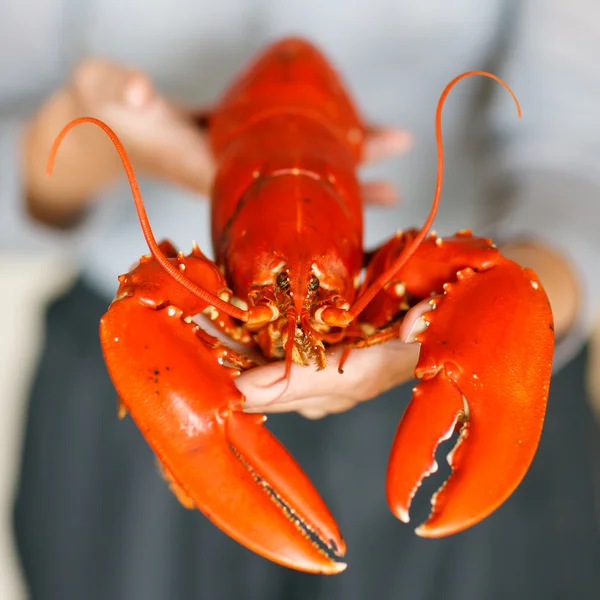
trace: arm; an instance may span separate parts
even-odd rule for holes
[[[74,230],[63,235],[59,232],[32,218],[25,200],[26,196],[27,183],[26,166],[28,121],[27,117],[14,115],[0,120],[0,186],[0,241],[1,247],[7,250],[30,251],[58,254],[65,252],[82,232]]]

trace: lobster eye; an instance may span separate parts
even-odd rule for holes
[[[313,292],[317,291],[320,285],[320,282],[318,278],[313,274],[309,283],[308,287],[309,291]]]
[[[279,290],[285,291],[289,290],[290,285],[288,275],[286,271],[283,271],[278,274],[276,282],[277,287],[281,289]]]

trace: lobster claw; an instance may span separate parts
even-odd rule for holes
[[[202,332],[192,320],[182,318],[182,311],[158,299],[162,291],[154,285],[131,285],[132,276],[125,276],[117,297],[102,319],[100,329],[103,352],[109,372],[120,398],[160,461],[172,489],[185,506],[196,506],[215,524],[240,543],[261,555],[285,566],[310,572],[331,574],[341,572],[346,566],[341,560],[345,552],[345,545],[333,518],[309,479],[289,453],[263,425],[266,416],[241,413],[244,398],[233,383],[240,370],[231,367],[231,353],[215,339]],[[157,266],[148,260],[137,268],[145,270],[134,278],[149,281],[142,276]],[[187,258],[188,271],[194,266]]]
[[[410,503],[423,477],[436,471],[435,451],[439,443],[451,436],[455,429],[459,432],[458,442],[447,458],[453,474],[432,499],[432,511],[428,520],[415,531],[423,537],[440,537],[461,531],[485,518],[513,492],[527,471],[537,448],[543,424],[551,374],[553,339],[553,318],[547,298],[535,273],[501,256],[494,267],[478,272],[466,267],[458,273],[456,282],[444,285],[444,295],[431,301],[435,309],[423,315],[428,328],[416,338],[421,344],[420,358],[415,373],[420,381],[398,427],[388,468],[387,495],[391,510],[401,521],[408,522]]]

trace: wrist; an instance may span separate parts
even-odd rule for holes
[[[24,133],[24,138],[22,143],[24,182],[23,186],[25,207],[30,217],[39,222],[60,229],[67,229],[73,227],[80,221],[85,203],[80,197],[69,197],[58,180],[52,181],[46,174],[46,165],[42,163],[41,151],[34,126],[30,125]]]
[[[53,95],[32,118],[23,133],[21,152],[24,178],[23,185],[26,208],[32,218],[47,225],[64,229],[76,225],[84,215],[93,198],[99,190],[111,182],[117,170],[118,160],[112,157],[107,161],[97,154],[94,145],[98,142],[90,137],[97,132],[83,131],[74,131],[69,133],[64,140],[58,153],[52,176],[46,175],[47,163],[51,147],[61,128],[77,115],[77,108],[70,92],[62,90]]]

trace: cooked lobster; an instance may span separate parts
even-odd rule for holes
[[[102,127],[116,145],[128,175],[149,253],[129,273],[120,276],[118,292],[99,327],[105,361],[125,411],[129,411],[159,460],[170,486],[184,506],[197,508],[225,532],[255,552],[282,565],[304,571],[331,574],[344,570],[345,545],[332,515],[298,464],[264,425],[266,417],[242,412],[244,398],[233,382],[241,372],[267,360],[285,360],[287,378],[293,362],[327,369],[326,347],[344,341],[349,351],[397,337],[406,311],[419,303],[430,301],[423,318],[428,327],[416,337],[421,346],[415,374],[420,381],[397,430],[388,467],[387,494],[392,513],[407,523],[410,502],[422,479],[437,469],[434,456],[437,445],[457,430],[460,439],[448,458],[454,474],[432,500],[432,514],[416,533],[434,538],[460,531],[484,519],[510,495],[526,473],[538,446],[546,409],[553,352],[553,318],[547,297],[535,273],[503,257],[491,241],[464,231],[443,239],[429,233],[438,205],[442,180],[441,114],[444,100],[454,83],[473,73],[499,79],[485,72],[464,73],[450,83],[440,98],[436,120],[439,153],[438,178],[432,210],[423,228],[400,232],[371,254],[363,250],[363,211],[357,175],[366,128],[337,74],[315,47],[300,39],[286,39],[269,47],[234,83],[211,113],[207,128],[218,168],[211,196],[214,263],[195,245],[188,256],[154,239],[131,166],[116,135],[103,122],[87,117],[71,122],[59,134],[50,157],[49,170],[61,140],[75,124],[87,121]],[[208,317],[219,338],[193,321],[201,314]]]

